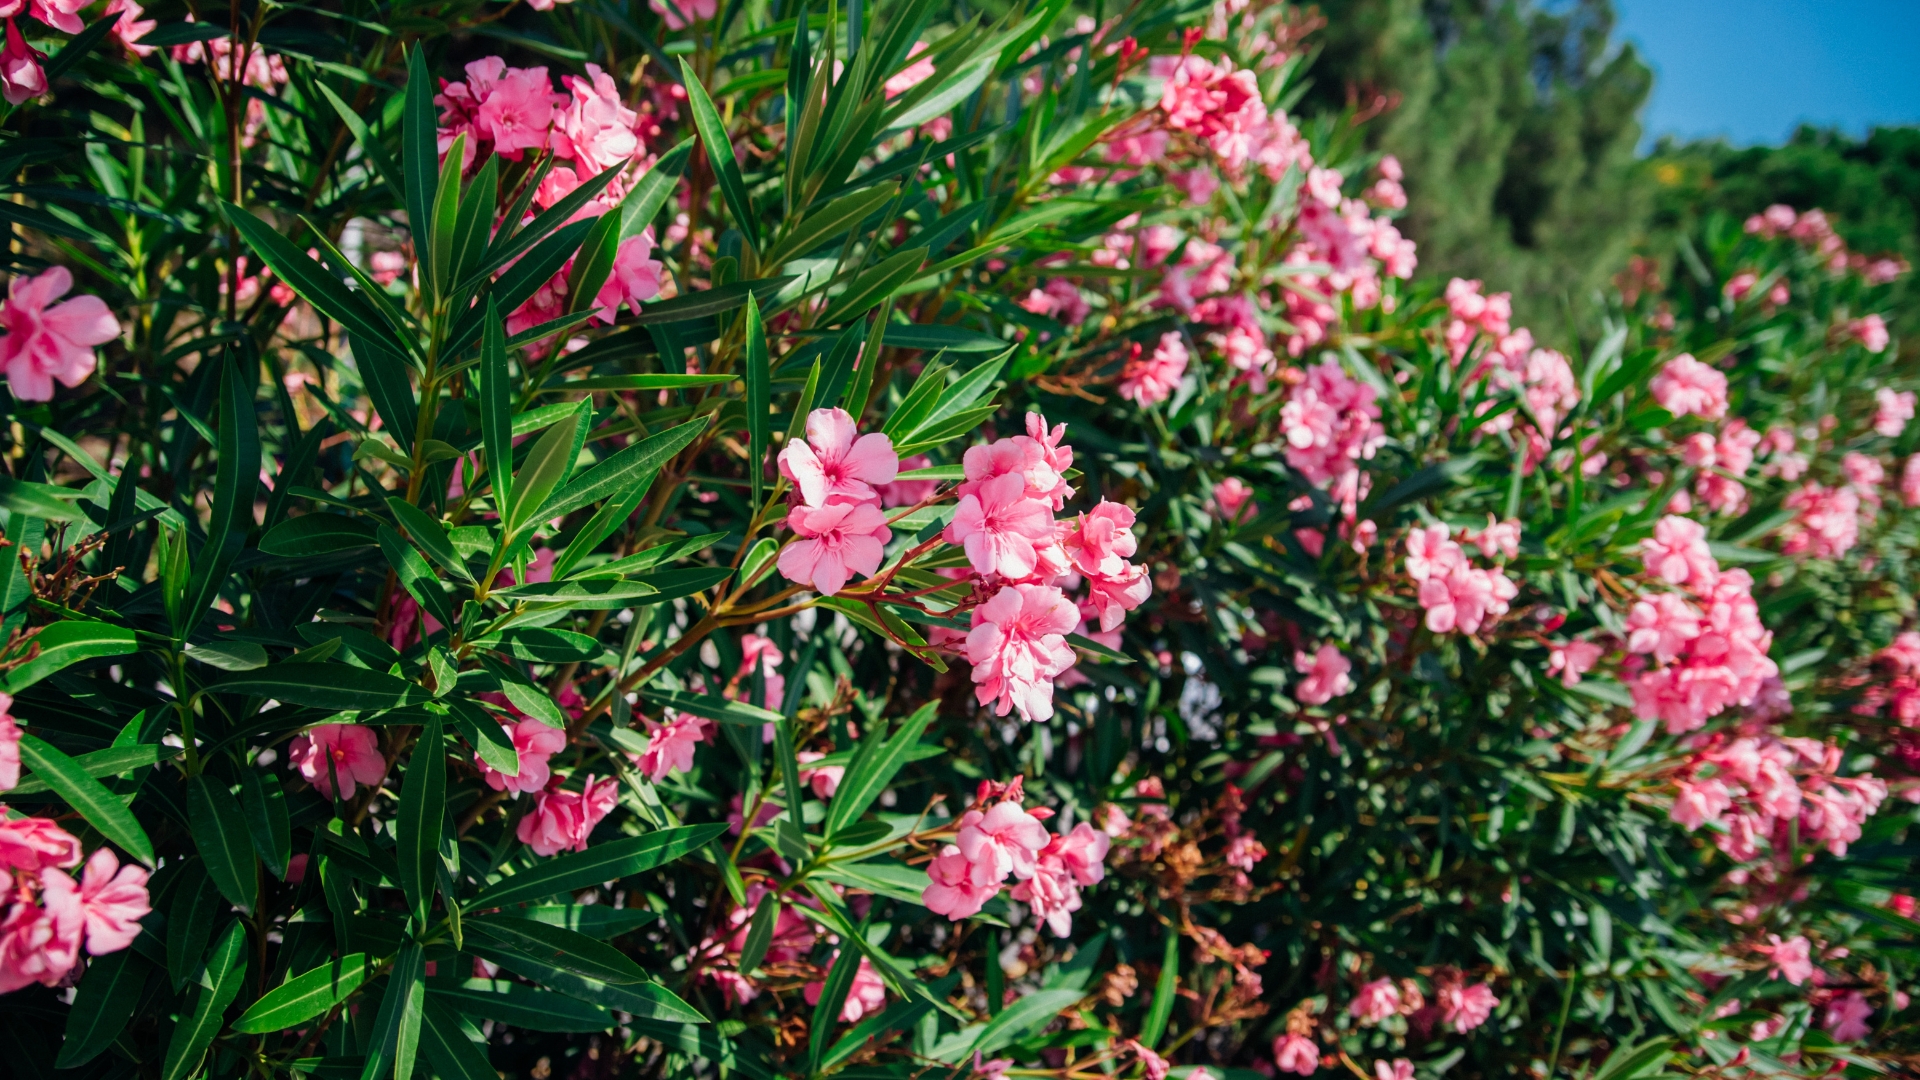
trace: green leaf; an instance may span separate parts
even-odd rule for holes
[[[152,967],[136,949],[127,948],[92,960],[87,967],[67,1016],[63,1043],[55,1063],[56,1069],[71,1069],[91,1061],[117,1040],[133,1017]]]
[[[1130,664],[1134,662],[1133,657],[1077,633],[1066,635],[1067,642],[1075,648],[1091,653],[1112,662]]]
[[[647,491],[662,467],[703,432],[711,422],[704,417],[668,429],[630,445],[597,464],[565,485],[541,507],[539,518],[546,520],[617,495]],[[563,573],[556,563],[556,575]]]
[[[687,91],[690,106],[701,143],[732,216],[750,248],[756,250],[760,247],[759,226],[730,139],[710,96],[687,59],[681,59],[682,83]]]
[[[721,385],[736,381],[738,377],[730,374],[714,375],[690,374],[647,374],[594,377],[551,383],[541,389],[541,393],[617,390],[649,391],[668,389],[680,389]]]
[[[872,188],[843,196],[792,223],[791,231],[766,253],[762,263],[769,268],[777,267],[785,260],[811,252],[862,222],[898,194],[899,183],[885,183]]]
[[[838,1022],[846,997],[863,957],[858,950],[842,947],[837,953],[824,982],[822,991],[813,1011],[810,1023],[808,1058],[810,1074],[817,1074],[834,1026]]]
[[[270,659],[264,647],[254,642],[216,640],[205,644],[188,644],[184,651],[188,658],[223,671],[239,671],[254,670],[266,666]]]
[[[373,134],[368,126],[334,90],[321,81],[315,80],[314,84],[327,99],[355,139],[366,159],[397,199],[404,201],[406,196],[399,169],[388,154],[383,144]]]
[[[468,1016],[492,1020],[525,1030],[559,1033],[580,1033],[604,1031],[614,1026],[613,1016],[606,1008],[565,995],[511,983],[474,978],[459,988],[433,989],[429,995]]]
[[[214,684],[214,692],[271,698],[292,704],[330,711],[374,711],[430,701],[433,696],[422,687],[392,675],[341,664],[287,662]]]
[[[226,931],[207,958],[204,979],[197,988],[193,1009],[173,1027],[160,1075],[162,1080],[183,1080],[195,1073],[222,1024],[225,1011],[242,989],[247,964],[244,926],[239,920],[231,920]]]
[[[424,955],[420,945],[410,940],[403,944],[390,971],[361,1074],[361,1080],[379,1080],[389,1074],[396,1080],[409,1080],[414,1066],[421,1034],[424,999]]]
[[[85,515],[73,504],[81,495],[82,491],[0,477],[0,507],[13,514],[55,521],[74,521],[83,519]]]
[[[716,532],[686,538],[650,548],[631,556],[592,568],[592,574],[626,574],[643,572],[666,562],[671,562],[709,547],[726,537],[728,533]]]
[[[933,1010],[931,1004],[923,1000],[908,1000],[895,1003],[877,1015],[868,1016],[846,1032],[822,1058],[822,1067],[829,1069],[889,1033],[912,1030],[922,1017]]]
[[[491,1065],[485,1048],[476,1044],[465,1035],[457,1015],[434,995],[428,995],[424,1001],[419,1046],[438,1080],[498,1080],[499,1074]]]
[[[987,1023],[966,1053],[968,1059],[974,1054],[987,1055],[1037,1032],[1064,1010],[1078,1002],[1084,995],[1078,990],[1042,990],[1022,996]],[[1179,934],[1167,934],[1168,939],[1177,943]],[[1144,1028],[1141,1041],[1145,1042],[1146,1033]]]
[[[724,823],[678,826],[593,846],[584,851],[563,855],[521,872],[490,887],[464,906],[469,911],[508,907],[617,880],[669,863],[705,846],[725,831]]]
[[[751,922],[738,963],[738,972],[749,974],[758,968],[767,953],[782,905],[781,897],[769,893],[761,898]]]
[[[96,779],[111,776],[122,776],[137,768],[152,765],[179,755],[182,749],[150,744],[109,747],[70,759],[88,776]],[[17,796],[36,794],[51,790],[50,786],[37,776],[26,774],[7,794]]]
[[[640,691],[644,697],[665,707],[726,723],[753,725],[778,724],[783,718],[782,714],[743,702],[652,688],[644,688]]]
[[[366,388],[370,400],[385,426],[385,431],[395,439],[404,451],[411,452],[419,406],[409,375],[410,364],[403,354],[380,339],[349,331],[347,337],[354,366]]]
[[[832,302],[816,325],[828,326],[846,322],[862,314],[892,296],[894,292],[917,275],[928,254],[927,248],[917,247],[898,252],[858,274]]]
[[[935,715],[935,703],[929,702],[911,715],[894,735],[883,743],[872,741],[863,746],[849,765],[831,803],[826,826],[826,835],[829,840],[855,822],[880,795],[906,762]]]
[[[408,75],[403,103],[401,171],[404,179],[406,208],[416,252],[425,253],[431,241],[426,229],[431,220],[433,180],[438,173],[437,118],[432,101],[436,87],[427,66],[423,42],[416,42],[408,57]]]
[[[284,879],[291,857],[291,823],[283,790],[277,775],[253,768],[242,768],[240,800],[250,836],[257,854],[275,876]]]
[[[1165,1033],[1177,995],[1180,934],[1170,932],[1165,934],[1163,961],[1147,1016],[1142,1025],[1139,1038],[1142,1044],[1151,1049],[1158,1045]]]
[[[934,85],[917,100],[908,102],[900,112],[887,117],[884,122],[887,130],[903,130],[916,127],[948,112],[978,90],[992,72],[997,62],[997,54],[990,52],[976,56],[950,72],[937,73],[929,82]]]
[[[556,582],[538,582],[495,591],[492,595],[500,598],[546,604],[562,604],[574,610],[609,610],[629,607],[649,601],[658,595],[658,590],[648,583],[614,578],[588,577]]]
[[[4,679],[5,693],[15,694],[72,665],[88,659],[124,655],[137,651],[137,641],[131,631],[102,622],[76,619],[51,624],[42,628],[31,642],[40,649],[34,658],[7,673]]]
[[[928,351],[944,351],[957,353],[1003,352],[1009,343],[999,337],[948,325],[910,324],[894,323],[887,328],[887,344],[892,347]]]
[[[400,583],[424,610],[446,627],[455,625],[453,608],[439,577],[423,557],[389,526],[382,524],[377,527],[379,545]]]
[[[618,984],[590,978],[550,965],[541,963],[521,953],[492,948],[468,938],[468,950],[517,974],[563,994],[642,1018],[679,1023],[709,1023],[704,1015],[658,983]]]
[[[852,863],[836,862],[814,875],[839,884],[861,889],[905,903],[924,906],[923,895],[931,880],[924,869],[883,861]]]
[[[364,299],[351,291],[332,272],[250,212],[234,204],[223,201],[221,210],[248,244],[286,284],[324,316],[338,323],[359,339],[384,348],[395,355],[404,356],[410,351],[410,344]],[[410,426],[413,416],[401,418]],[[395,418],[388,418],[391,428]]]
[[[591,979],[617,985],[639,984],[647,981],[646,972],[618,949],[578,932],[541,922],[508,915],[497,914],[464,920],[467,942],[489,945],[496,950],[519,956]]]
[[[516,908],[514,914],[574,930],[602,940],[622,936],[657,920],[660,915],[648,908],[617,908],[604,904],[559,903]]]
[[[747,306],[743,360],[746,385],[746,412],[749,434],[749,456],[747,466],[751,487],[753,508],[757,514],[763,503],[765,461],[770,439],[770,386],[771,376],[765,330],[757,300],[749,295]]]
[[[419,508],[399,498],[390,496],[387,500],[389,508],[410,539],[438,564],[462,580],[472,581],[471,573],[455,551],[445,527],[437,520]]]
[[[408,766],[400,795],[399,813],[393,822],[400,887],[406,898],[417,930],[425,930],[435,885],[434,863],[442,844],[443,823],[447,820],[446,787],[446,755],[440,723],[437,719],[421,726]]]
[[[513,477],[513,502],[506,514],[504,536],[516,539],[536,522],[548,518],[538,513],[554,490],[564,481],[573,463],[570,453],[579,428],[586,423],[585,412],[575,412],[572,423],[557,423],[546,430],[528,453],[520,470]]]
[[[35,736],[22,733],[19,740],[20,761],[106,838],[149,867],[154,866],[154,853],[151,843],[136,818],[122,801],[97,780],[89,776],[72,758]]]
[[[232,1026],[234,1031],[246,1034],[263,1034],[295,1028],[323,1015],[345,1000],[361,986],[367,975],[367,958],[365,953],[354,953],[331,961],[300,975],[269,991],[247,1008]]]
[[[188,812],[190,829],[195,845],[213,882],[226,899],[250,915],[257,904],[258,865],[239,804],[223,783],[212,780],[203,772],[193,778],[188,787]]]
[[[470,701],[457,700],[448,704],[456,728],[474,748],[481,760],[490,767],[509,776],[518,776],[520,767],[517,750],[502,724],[478,704]]]
[[[261,450],[254,401],[257,374],[254,366],[235,359],[224,365],[219,386],[217,468],[206,539],[194,561],[184,608],[185,623],[172,627],[177,640],[185,640],[211,609],[216,596],[253,525],[254,497],[261,468]]]
[[[518,659],[538,663],[559,663],[584,662],[600,655],[604,649],[598,639],[585,634],[549,627],[517,627],[504,632],[495,647]]]
[[[492,486],[496,506],[510,505],[512,489],[510,476],[512,456],[511,389],[504,338],[504,325],[495,300],[489,296],[483,329],[478,391],[486,473]]]

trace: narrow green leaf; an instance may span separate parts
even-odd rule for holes
[[[332,106],[350,132],[368,161],[396,198],[404,202],[406,195],[399,168],[392,160],[382,143],[373,134],[364,120],[352,111],[351,107],[323,82],[315,80],[315,85]]]
[[[680,826],[591,846],[585,851],[563,855],[516,874],[488,888],[464,906],[469,911],[504,908],[613,881],[669,863],[707,845],[726,830],[723,823]]]
[[[648,687],[641,690],[643,697],[668,708],[727,723],[754,725],[777,724],[783,719],[782,714],[747,703],[695,694],[670,691]]]
[[[361,1074],[361,1080],[381,1080],[390,1074],[394,1080],[410,1080],[420,1039],[424,1001],[424,955],[420,945],[410,940],[403,944],[390,971]]]
[[[857,317],[893,295],[896,290],[916,276],[928,253],[927,248],[919,247],[898,252],[860,273],[846,287],[832,302],[817,324],[823,326],[836,325]]]
[[[367,974],[367,958],[365,953],[354,953],[328,962],[302,974],[269,991],[247,1008],[232,1026],[234,1031],[246,1034],[262,1034],[291,1029],[324,1015],[335,1006],[343,1002],[363,984]]]
[[[389,496],[387,502],[389,509],[410,538],[437,563],[460,579],[471,582],[472,575],[456,552],[445,527],[437,520],[419,508],[397,497]]]
[[[899,183],[891,182],[843,196],[794,222],[786,236],[769,250],[763,264],[769,268],[777,268],[784,260],[809,253],[861,223],[898,194]]]
[[[152,765],[179,755],[182,749],[150,744],[107,747],[71,759],[86,775],[97,779],[112,776],[123,776],[138,768]],[[47,783],[31,773],[22,774],[20,782],[6,794],[13,796],[36,794],[51,790]]]
[[[1023,996],[1005,1008],[983,1028],[965,1055],[970,1058],[976,1053],[987,1055],[1037,1032],[1064,1010],[1071,1007],[1084,996],[1078,990],[1042,990]],[[1169,939],[1177,942],[1179,934],[1168,934]],[[988,963],[997,963],[997,957],[988,956]],[[1142,1043],[1147,1038],[1143,1028]]]
[[[468,941],[491,945],[494,949],[522,956],[538,963],[550,965],[586,978],[620,986],[647,982],[645,971],[618,949],[578,932],[538,921],[500,914],[467,919],[464,924]]]
[[[758,222],[728,134],[708,92],[685,57],[681,61],[682,77],[701,144],[718,181],[724,199],[749,248],[758,250],[760,243]]]
[[[7,673],[4,678],[5,693],[15,694],[72,665],[88,659],[124,655],[137,651],[138,643],[131,630],[92,620],[74,619],[51,624],[42,628],[32,643],[40,649],[34,658]]]
[[[424,253],[429,248],[433,190],[432,185],[438,172],[437,117],[432,101],[435,85],[426,63],[424,42],[416,42],[408,57],[408,76],[403,104],[401,169],[404,179],[408,222],[413,233],[415,251]]]
[[[437,719],[422,726],[409,761],[401,793],[399,811],[394,823],[400,885],[418,930],[424,932],[432,902],[435,881],[434,862],[441,847],[443,824],[447,819],[446,794],[446,756],[441,725]]]
[[[564,480],[573,462],[567,455],[572,449],[579,427],[586,422],[584,412],[576,412],[572,423],[558,423],[547,429],[527,454],[520,470],[513,478],[513,499],[510,510],[505,514],[504,538],[515,538],[537,521],[547,519],[537,514],[550,495]]]
[[[434,995],[428,995],[424,1001],[419,1046],[436,1076],[441,1080],[498,1080],[499,1072],[491,1065],[485,1047],[477,1044],[467,1037],[456,1013]]]
[[[595,465],[560,489],[539,509],[538,520],[545,520],[568,513],[601,500],[638,491],[644,495],[664,465],[705,431],[711,421],[704,417],[673,427],[632,444]],[[556,577],[564,572],[556,562]]]
[[[845,1001],[863,957],[858,950],[844,947],[838,951],[826,977],[821,994],[813,1010],[810,1025],[808,1052],[809,1074],[819,1073],[822,1058],[829,1044],[833,1027],[838,1023]]]
[[[752,920],[740,957],[738,971],[743,975],[748,975],[758,968],[767,953],[783,902],[777,895],[767,894],[762,897]]]
[[[433,696],[422,687],[392,675],[341,664],[287,662],[225,680],[212,688],[218,692],[271,698],[291,704],[332,711],[372,711],[428,702]]]
[[[219,386],[217,466],[207,538],[194,561],[184,608],[185,624],[172,627],[177,641],[186,639],[207,613],[254,524],[253,509],[261,466],[261,449],[253,396],[257,381],[257,365],[235,357],[225,365]]]
[[[122,801],[97,780],[91,777],[66,754],[33,735],[21,734],[19,741],[20,761],[106,838],[149,867],[154,866],[154,852],[150,841],[135,817]]]
[[[561,994],[512,983],[474,978],[459,988],[431,989],[428,1000],[437,1000],[467,1016],[488,1019],[526,1030],[560,1033],[581,1033],[603,1031],[615,1026],[611,1012],[604,1007]]]
[[[258,864],[239,804],[224,784],[201,773],[194,777],[188,787],[189,823],[194,842],[210,876],[223,897],[250,915],[257,904]]]
[[[78,489],[71,489],[4,478],[0,478],[0,506],[11,513],[55,521],[72,521],[84,519],[85,514],[73,504],[81,493]]]
[[[520,767],[517,751],[504,726],[481,706],[471,701],[455,700],[448,704],[456,728],[466,739],[486,765],[508,776],[518,776]]]
[[[406,355],[411,345],[402,340],[396,327],[391,326],[366,300],[348,289],[332,272],[250,212],[232,203],[221,203],[221,210],[247,243],[285,283],[323,315],[339,323],[354,335],[382,346],[396,355]]]
[[[1175,1002],[1179,981],[1179,946],[1181,937],[1178,933],[1166,932],[1163,961],[1147,1016],[1142,1025],[1139,1038],[1142,1044],[1151,1049],[1157,1047],[1165,1033]]]
[[[247,965],[245,927],[239,920],[231,920],[226,931],[207,959],[205,980],[197,987],[193,1009],[174,1026],[160,1074],[162,1080],[184,1080],[195,1073],[222,1024],[225,1011],[241,990]]]
[[[275,876],[284,879],[290,862],[291,852],[291,823],[283,790],[278,776],[253,768],[242,768],[240,800],[254,848],[262,861]]]
[[[439,577],[423,557],[388,525],[380,524],[377,530],[379,545],[401,584],[423,609],[447,628],[455,625],[453,608]]]
[[[893,736],[885,742],[864,746],[849,765],[831,803],[825,831],[829,839],[855,822],[880,795],[905,763],[935,716],[935,703],[929,702],[910,716]]]
[[[520,952],[494,948],[469,938],[468,950],[540,985],[575,998],[642,1018],[677,1023],[702,1024],[710,1022],[705,1016],[658,982],[617,984],[587,977],[533,959]]]
[[[512,421],[511,414],[512,389],[510,385],[504,336],[504,323],[494,299],[489,296],[483,327],[479,382],[480,411],[486,474],[492,486],[496,507],[511,504]]]
[[[750,442],[748,468],[752,494],[752,505],[757,513],[763,502],[765,461],[770,439],[770,386],[771,376],[765,330],[757,300],[749,295],[746,315],[744,356],[747,416]]]
[[[362,519],[324,512],[306,514],[283,521],[266,532],[259,541],[259,549],[268,554],[286,558],[309,558],[339,551],[372,546],[377,542],[373,526]]]
[[[79,985],[67,1018],[63,1043],[55,1063],[56,1069],[71,1069],[91,1061],[112,1044],[131,1021],[153,966],[136,950],[128,948],[91,960]]]

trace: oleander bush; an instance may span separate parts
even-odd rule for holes
[[[1920,467],[1912,360],[1888,330],[1905,263],[1847,247],[1815,206],[1709,218],[1670,264],[1635,259],[1591,326],[1517,328],[1500,283],[1420,277],[1398,162],[1365,151],[1361,113],[1304,113],[1318,15],[1269,1],[1019,6],[759,2],[161,6],[16,3],[0,54],[10,286],[0,317],[6,431],[0,586],[0,868],[10,885],[0,932],[8,1068],[29,1076],[878,1077],[1600,1077],[1897,1075],[1916,1061],[1913,807],[1920,802]]]

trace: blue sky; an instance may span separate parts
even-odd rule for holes
[[[1614,0],[1620,19],[1617,36],[1633,42],[1656,73],[1655,89],[1644,119],[1648,143],[1664,133],[1687,138],[1725,137],[1737,145],[1780,143],[1803,121],[1859,134],[1875,124],[1920,123],[1920,0]]]

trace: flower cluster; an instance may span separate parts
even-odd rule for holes
[[[0,994],[37,982],[48,987],[61,986],[76,973],[82,950],[95,957],[125,949],[141,932],[140,920],[150,912],[147,870],[135,865],[122,865],[112,850],[103,846],[86,857],[78,881],[69,871],[83,863],[80,841],[50,820],[38,817],[0,818],[0,882],[12,899],[0,924]]]
[[[1842,753],[1838,746],[1810,739],[1756,734],[1732,738],[1710,735],[1677,772],[1670,818],[1690,831],[1711,826],[1715,846],[1740,863],[1754,860],[1764,839],[1784,861],[1792,853],[1794,840],[1824,844],[1832,854],[1841,855],[1861,834],[1861,825],[1876,812],[1888,793],[1886,782],[1869,775],[1838,776]]]
[[[1826,214],[1818,208],[1798,212],[1786,204],[1774,204],[1746,219],[1744,226],[1746,233],[1768,239],[1789,237],[1825,261],[1828,270],[1836,274],[1851,271],[1859,274],[1870,284],[1885,284],[1908,270],[1905,260],[1895,255],[1868,256],[1849,250],[1845,242],[1835,231]]]
[[[1010,875],[1015,881],[1010,898],[1029,904],[1035,917],[1046,922],[1058,937],[1070,934],[1072,913],[1081,907],[1080,888],[1102,881],[1112,838],[1082,821],[1066,834],[1050,834],[1042,822],[1054,813],[1046,808],[1025,809],[1020,776],[1004,785],[983,781],[974,807],[957,819],[953,842],[945,845],[928,866],[930,881],[922,896],[927,909],[956,921],[976,914],[999,893]]]
[[[778,567],[783,576],[827,596],[838,594],[855,576],[867,577],[877,572],[892,531],[887,526],[878,487],[891,483],[899,471],[899,460],[888,437],[881,433],[858,434],[853,418],[842,409],[816,409],[807,417],[807,439],[790,442],[777,457],[781,475],[793,484],[793,496],[786,523],[796,537],[779,552]]]
[[[1703,526],[1689,519],[1670,515],[1658,521],[1653,536],[1641,542],[1646,571],[1653,579],[1682,590],[1652,593],[1635,602],[1626,618],[1628,652],[1649,658],[1654,665],[1629,679],[1636,715],[1662,721],[1671,735],[1695,730],[1731,705],[1750,706],[1779,669],[1767,654],[1773,636],[1760,621],[1749,574],[1740,569],[1722,571],[1708,547]]]
[[[1498,565],[1488,568],[1474,566],[1461,543],[1451,539],[1451,529],[1443,523],[1413,530],[1406,539],[1405,571],[1417,585],[1417,598],[1425,613],[1425,626],[1434,633],[1458,632],[1469,635],[1477,633],[1485,622],[1506,613],[1519,588]],[[1518,550],[1519,524],[1509,522],[1505,527],[1492,525],[1476,537],[1462,536],[1480,547],[1485,557],[1512,557]]]

